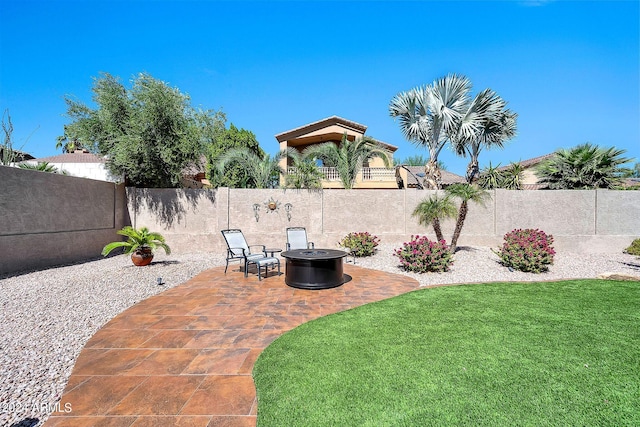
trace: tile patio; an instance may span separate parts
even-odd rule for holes
[[[45,422],[48,427],[73,426],[125,426],[130,427],[153,426],[255,426],[257,409],[256,394],[251,374],[254,364],[262,350],[283,333],[312,319],[404,293],[418,288],[418,282],[406,277],[345,264],[345,273],[352,279],[338,288],[312,291],[290,288],[284,282],[284,276],[270,271],[267,280],[258,281],[256,274],[245,279],[239,271],[229,271],[225,276],[223,268],[215,268],[204,272],[185,283],[139,303],[115,317],[92,337],[81,352],[60,402],[61,409],[69,402],[73,411],[68,413],[56,412]]]

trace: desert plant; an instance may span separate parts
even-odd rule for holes
[[[456,183],[448,187],[446,191],[449,196],[457,198],[461,200],[461,204],[459,208],[455,227],[450,246],[450,252],[455,253],[459,237],[463,227],[464,222],[468,213],[468,207],[469,201],[485,206],[487,200],[491,198],[490,194],[478,186],[465,183]]]
[[[628,254],[639,256],[640,256],[640,238],[633,240],[632,244],[627,248],[626,248],[624,252]]]
[[[454,259],[445,241],[431,241],[425,236],[417,236],[411,236],[410,242],[405,242],[401,248],[396,249],[394,255],[399,258],[401,266],[407,271],[420,273],[431,272],[447,272]]]
[[[552,264],[555,251],[552,246],[553,240],[553,235],[548,235],[543,231],[536,229],[516,229],[504,235],[504,242],[499,251],[493,251],[500,257],[502,265],[520,271],[538,273],[548,271],[548,266]]]
[[[339,242],[339,246],[349,248],[352,254],[358,257],[372,256],[380,241],[378,237],[367,232],[351,232]]]
[[[426,226],[432,225],[438,241],[443,241],[444,239],[441,228],[440,220],[446,218],[452,218],[456,216],[456,209],[455,205],[449,196],[442,196],[438,194],[434,194],[427,199],[425,199],[419,203],[413,211],[412,216],[418,217],[419,224]]]
[[[165,243],[165,239],[161,234],[154,232],[150,232],[147,227],[136,229],[130,226],[126,226],[117,232],[117,234],[127,237],[128,241],[118,241],[107,244],[102,251],[102,256],[107,256],[110,252],[116,248],[121,247],[125,248],[124,254],[138,253],[147,250],[151,250],[152,253],[159,247],[165,250],[167,255],[171,253],[169,246]]]

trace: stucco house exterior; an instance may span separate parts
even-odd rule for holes
[[[76,150],[76,151],[59,155],[29,160],[23,163],[29,163],[34,165],[45,162],[57,168],[61,173],[64,172],[69,175],[103,181],[114,182],[123,182],[122,177],[115,177],[110,174],[106,167],[106,161],[104,158],[84,150]]]
[[[328,142],[332,142],[339,145],[345,133],[350,141],[363,137],[367,129],[365,125],[336,116],[332,116],[327,118],[292,129],[275,135],[281,150],[291,147],[300,152],[312,145]],[[398,188],[395,175],[395,171],[393,167],[388,168],[384,166],[384,161],[380,158],[373,158],[363,167],[356,179],[354,189],[364,188],[373,189],[389,189]],[[335,168],[329,167],[320,167],[326,178],[322,182],[323,188],[343,188]],[[388,153],[388,161],[392,164],[393,153],[399,148],[381,141],[375,140],[383,150]],[[288,173],[294,173],[291,164],[291,159],[282,159],[280,165]],[[282,176],[280,184],[284,184],[286,177]]]

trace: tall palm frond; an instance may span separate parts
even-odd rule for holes
[[[456,217],[456,208],[451,198],[447,196],[443,196],[439,194],[435,194],[420,202],[413,211],[412,216],[417,217],[420,225],[427,226],[432,225],[438,241],[444,241],[444,239],[440,223],[441,219]]]
[[[357,176],[365,162],[374,157],[378,157],[382,158],[386,167],[390,165],[388,154],[374,139],[367,137],[356,138],[354,141],[350,141],[345,133],[342,138],[340,145],[330,142],[320,144],[311,146],[304,150],[303,155],[306,158],[312,158],[322,159],[326,166],[335,167],[342,183],[345,189],[352,189]]]
[[[445,77],[438,79],[428,86],[417,87],[406,92],[401,92],[392,99],[389,106],[389,111],[391,116],[398,119],[401,131],[406,139],[420,146],[427,148],[429,152],[429,162],[425,167],[425,182],[428,188],[440,188],[441,180],[437,163],[439,154],[448,141],[448,135],[453,134],[467,106],[471,89],[471,83],[468,78],[454,74],[450,74]]]
[[[459,237],[465,220],[468,213],[468,203],[472,201],[481,205],[485,206],[487,200],[491,197],[489,193],[480,187],[466,183],[460,183],[458,184],[454,184],[446,188],[447,195],[461,200],[461,204],[458,213],[456,224],[450,246],[450,252],[455,253]]]

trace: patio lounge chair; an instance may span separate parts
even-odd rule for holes
[[[309,249],[314,249],[314,242],[308,242],[307,237],[306,229],[303,227],[290,227],[286,229],[287,237],[286,250]]]
[[[246,278],[248,275],[248,266],[252,263],[258,265],[257,261],[267,258],[264,245],[248,245],[242,231],[238,229],[229,229],[220,231],[222,234],[228,247],[227,252],[225,271],[225,275],[230,261],[237,260],[244,264],[244,274]],[[258,251],[252,252],[250,248],[262,248]]]

